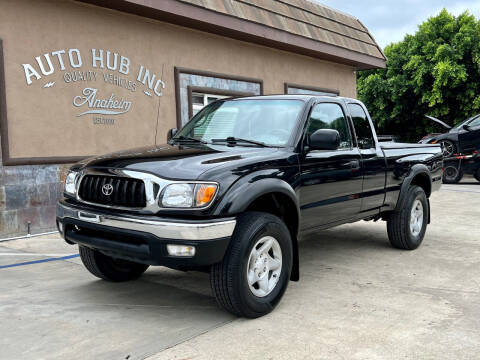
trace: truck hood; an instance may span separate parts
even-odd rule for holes
[[[221,165],[229,165],[228,168],[248,162],[263,160],[279,150],[275,148],[268,148],[204,144],[173,145],[165,144],[161,145],[125,150],[91,158],[78,163],[77,167],[126,169],[130,170],[148,172],[163,178],[178,180],[196,180],[205,172]]]

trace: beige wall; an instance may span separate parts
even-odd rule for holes
[[[167,129],[176,125],[174,66],[263,79],[265,93],[283,93],[284,82],[336,89],[344,96],[355,97],[356,86],[353,68],[238,41],[71,1],[0,0],[0,34],[4,49],[10,158],[94,155],[124,148],[146,145],[154,143],[154,127],[159,109],[159,143],[164,142]],[[115,125],[93,125],[93,115],[76,116],[86,110],[86,106],[75,107],[72,100],[87,87],[98,88],[97,98],[109,98],[111,94],[132,101],[131,109],[125,114],[101,117],[115,119]],[[76,70],[70,67],[67,54],[63,56],[65,70],[61,71],[56,56],[50,55],[55,72],[38,80],[32,77],[32,85],[27,85],[23,64],[30,64],[40,73],[35,57],[40,56],[46,65],[43,54],[72,48],[79,49],[84,65]],[[136,80],[139,65],[146,67],[161,77],[165,84],[162,96],[146,96],[143,91],[153,92],[140,84],[135,92],[105,82],[102,73],[113,74],[132,81]],[[113,71],[92,67],[91,48],[118,53],[130,59],[130,72],[126,75]],[[65,72],[76,71],[97,71],[97,80],[65,83]],[[43,86],[54,81],[52,88]]]

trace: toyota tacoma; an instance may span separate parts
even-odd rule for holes
[[[153,264],[186,271],[209,271],[212,292],[221,307],[238,316],[253,318],[267,314],[278,304],[290,280],[299,280],[299,239],[307,233],[361,220],[386,220],[390,243],[397,249],[413,250],[421,244],[430,218],[429,196],[442,185],[442,152],[439,145],[379,142],[367,110],[361,102],[350,98],[306,95],[277,95],[217,100],[205,107],[180,130],[170,129],[166,144],[114,153],[85,160],[74,165],[66,177],[64,196],[58,203],[57,223],[60,233],[69,244],[78,244],[82,263],[96,277],[113,282],[135,280]]]

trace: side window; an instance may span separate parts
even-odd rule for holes
[[[351,114],[357,138],[359,148],[364,149],[375,148],[375,143],[373,133],[369,122],[366,114],[361,106],[357,104],[348,104],[348,107]]]
[[[475,119],[476,120],[471,121],[468,125],[473,128],[475,128],[479,126],[480,126],[480,116]]]
[[[340,105],[333,103],[321,103],[314,106],[307,125],[306,134],[309,138],[311,134],[320,129],[333,129],[338,131],[340,135],[340,144],[339,149],[351,148],[351,138],[347,123],[342,109]]]

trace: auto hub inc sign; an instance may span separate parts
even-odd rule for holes
[[[149,98],[161,97],[165,84],[163,80],[163,65],[160,73],[154,71],[141,64],[133,64],[129,57],[108,50],[92,48],[87,53],[83,53],[77,48],[56,50],[34,57],[33,61],[22,64],[25,79],[27,86],[34,86],[38,84],[47,91],[54,91],[58,80],[51,80],[57,72],[62,72],[61,81],[65,84],[82,84],[78,95],[73,96],[71,103],[76,110],[76,116],[96,115],[93,119],[94,123],[114,124],[115,120],[97,116],[115,116],[127,113],[134,107],[134,96],[139,92]],[[105,85],[113,87],[106,92]],[[122,89],[122,96],[118,93]]]

